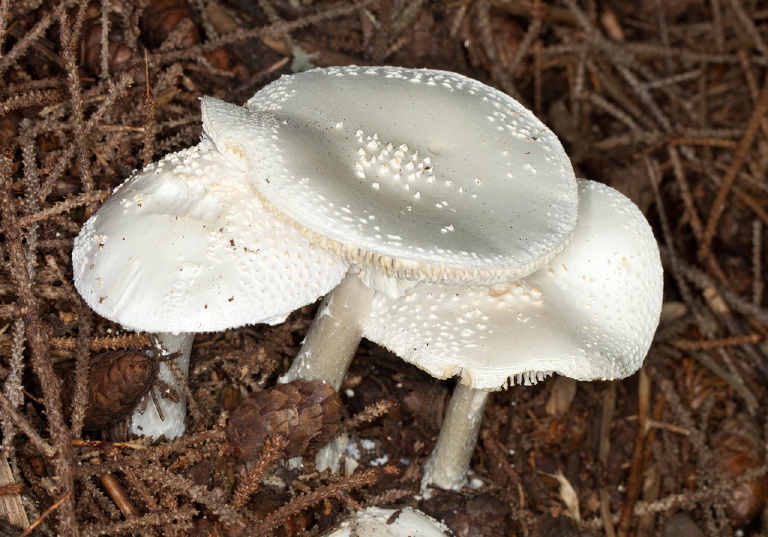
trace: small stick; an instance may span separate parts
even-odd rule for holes
[[[755,47],[764,57],[768,56],[768,47],[762,37],[751,16],[744,9],[740,0],[729,0],[731,7],[734,11],[745,32],[752,40]]]
[[[672,341],[671,344],[676,347],[683,350],[711,350],[717,348],[759,343],[764,339],[763,334],[753,333],[751,334],[735,336],[710,340],[693,341],[689,340],[680,340]]]
[[[179,388],[186,394],[187,400],[186,402],[189,412],[193,419],[194,423],[198,426],[205,423],[205,419],[192,393],[187,379],[175,360],[167,360],[166,365],[174,375],[178,383]]]
[[[528,27],[525,34],[516,49],[510,64],[506,67],[506,71],[513,77],[523,59],[527,56],[535,40],[540,37],[543,17],[545,9],[542,5],[541,0],[533,0],[531,5],[532,21]]]
[[[287,446],[287,441],[285,435],[277,435],[266,440],[263,450],[253,466],[247,470],[240,483],[237,487],[230,502],[233,508],[238,511],[245,508],[251,496],[257,491],[260,486],[263,475],[272,464],[278,460],[285,457],[285,449]]]
[[[18,536],[21,537],[26,537],[30,535],[32,531],[40,525],[45,518],[46,518],[57,509],[66,501],[69,499],[73,492],[69,491],[47,509],[27,528]]]
[[[128,519],[141,516],[139,511],[131,501],[113,474],[110,473],[100,474],[99,479],[108,495],[123,514]]]
[[[42,438],[39,434],[20,413],[19,414],[4,394],[0,391],[0,407],[6,414],[32,442],[47,458],[51,458],[56,454],[56,450]]]
[[[24,489],[22,484],[17,482],[8,484],[0,485],[0,496],[13,495],[17,495],[21,493]]]
[[[80,319],[76,341],[77,345],[75,352],[75,378],[74,391],[71,403],[71,428],[73,437],[79,437],[82,432],[83,422],[89,403],[88,398],[90,371],[90,355],[89,348],[92,337],[93,323],[93,313],[81,298],[80,300]]]
[[[691,227],[697,240],[701,241],[703,234],[703,226],[695,206],[680,158],[678,151],[673,147],[669,147],[668,152],[673,168],[675,177],[680,188],[680,193],[683,200],[686,212],[688,215]]]
[[[154,135],[152,127],[155,121],[155,115],[157,107],[157,103],[152,93],[150,82],[148,53],[144,48],[145,78],[146,85],[145,90],[145,94],[142,100],[143,145],[142,150],[142,159],[145,166],[149,165],[152,162],[154,153]]]
[[[709,137],[679,136],[681,137],[674,137],[669,140],[669,145],[674,146],[678,146],[682,145],[689,146],[720,147],[730,149],[735,149],[739,143],[733,140]]]
[[[70,210],[76,207],[98,201],[103,201],[110,197],[112,191],[106,190],[94,190],[89,192],[76,195],[66,199],[38,212],[21,217],[17,223],[22,227],[26,227],[38,221],[43,220]]]
[[[732,188],[739,171],[743,167],[759,126],[768,109],[768,74],[766,74],[760,94],[746,128],[737,148],[733,159],[724,176],[712,207],[705,229],[703,239],[700,245],[699,254],[703,257],[708,257],[711,252],[711,243],[714,237],[717,225],[720,217],[725,208],[725,202]]]
[[[753,273],[752,290],[753,292],[752,301],[754,305],[759,307],[762,302],[764,289],[764,281],[762,275],[762,243],[763,239],[762,230],[762,223],[758,218],[753,221],[752,238],[753,245],[752,252],[752,265]]]
[[[100,78],[105,80],[109,78],[109,40],[108,38],[110,30],[109,10],[110,12],[109,0],[101,0],[101,12],[100,61],[101,71]]]
[[[649,432],[654,429],[661,429],[685,436],[689,436],[690,432],[688,429],[665,422],[649,418],[646,421],[646,428]]]
[[[0,60],[0,75],[4,74],[7,69],[14,65],[17,60],[24,55],[31,45],[37,42],[40,36],[44,34],[54,21],[59,19],[62,13],[69,7],[69,3],[61,2],[53,9],[43,15],[35,24],[32,29],[25,33],[23,37],[16,42],[11,50],[6,53]]]
[[[542,92],[543,83],[542,78],[542,54],[543,44],[541,38],[535,42],[533,49],[534,62],[534,71],[533,75],[534,85],[534,111],[536,115],[540,115],[542,112],[543,97]]]
[[[757,102],[759,98],[759,90],[753,73],[751,69],[750,59],[744,50],[737,51],[737,56],[743,72],[751,97],[754,102]],[[763,136],[768,136],[768,121],[764,117],[761,122],[761,125]]]
[[[616,382],[609,382],[606,391],[603,403],[601,421],[599,451],[599,459],[604,469],[607,468],[607,462],[610,449],[610,427],[615,408],[616,396]],[[610,508],[610,493],[606,484],[603,484],[600,488],[600,511],[602,516],[605,532],[607,537],[616,537],[616,534]]]
[[[590,102],[624,124],[632,131],[639,132],[642,130],[632,118],[632,117],[597,93],[591,92],[587,92],[587,96]]]
[[[396,473],[394,467],[387,466],[382,470],[373,468],[360,472],[356,472],[351,476],[341,481],[332,483],[314,491],[297,495],[288,503],[270,513],[256,526],[250,527],[247,535],[253,537],[263,537],[273,534],[273,530],[283,524],[291,517],[319,502],[331,498],[348,499],[348,492],[354,489],[375,484],[387,473]]]
[[[618,537],[625,537],[629,536],[635,506],[640,496],[643,480],[645,465],[645,443],[648,424],[648,415],[650,408],[650,401],[651,383],[648,375],[642,367],[639,373],[638,400],[638,422],[630,464],[630,473],[627,481],[625,498],[621,510],[618,526]]]
[[[392,399],[383,399],[367,406],[360,412],[348,419],[344,421],[340,432],[348,432],[353,430],[365,423],[372,422],[380,417],[396,406],[397,402]]]
[[[103,447],[104,442],[97,440],[87,440],[75,439],[70,442],[71,446],[86,447]],[[109,444],[114,447],[138,450],[144,450],[148,449],[148,446],[141,444],[136,443],[116,442],[110,442]]]
[[[712,21],[714,29],[713,32],[716,49],[718,53],[722,54],[724,51],[724,41],[725,41],[722,16],[722,8],[720,4],[720,0],[711,0],[710,2],[712,14]]]
[[[123,335],[100,337],[93,338],[90,342],[89,347],[91,351],[99,352],[109,350],[124,349],[130,347],[149,347],[151,343],[149,336],[146,334],[131,333]],[[53,348],[74,351],[77,347],[77,339],[66,337],[59,337],[50,339],[50,343]]]

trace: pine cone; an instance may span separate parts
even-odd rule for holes
[[[200,34],[195,22],[194,13],[185,0],[151,0],[141,19],[141,34],[144,42],[153,48],[159,47],[173,32],[183,32],[177,37],[182,48],[188,48],[200,42]]]
[[[103,27],[100,15],[84,21],[80,44],[81,64],[91,72],[97,74],[101,74],[101,40]],[[126,30],[116,16],[111,16],[109,21],[108,46],[107,51],[109,72],[114,73],[120,72],[130,68],[133,52],[127,44]]]
[[[148,391],[158,372],[158,364],[156,360],[135,349],[104,352],[92,358],[89,371],[88,406],[84,417],[83,426],[84,430],[96,430],[108,428],[130,415],[141,399]],[[66,382],[63,391],[63,405],[69,411],[73,394],[73,382]]]
[[[746,471],[758,468],[763,464],[763,454],[762,436],[759,426],[751,417],[744,415],[737,415],[724,421],[721,425],[720,429],[713,439],[714,455],[715,463],[725,479],[733,479],[741,475]],[[737,486],[731,493],[729,503],[729,515],[733,524],[737,526],[745,524],[754,518],[766,503],[768,499],[768,475],[764,475],[756,479]]]
[[[287,439],[286,458],[299,456],[309,448],[315,448],[327,442],[338,432],[342,409],[340,397],[328,384],[318,380],[310,381],[296,380],[255,394],[241,403],[232,413],[226,428],[226,433],[235,456],[245,459],[256,459],[261,451],[267,438],[280,434]]]

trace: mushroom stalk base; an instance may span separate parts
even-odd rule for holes
[[[430,484],[443,489],[459,490],[466,482],[469,464],[477,442],[485,406],[490,392],[478,390],[459,383],[453,392],[436,445],[425,466],[422,482],[422,494],[428,499],[431,495]]]
[[[164,419],[161,419],[159,413],[151,396],[147,402],[145,411],[141,412],[143,401],[139,404],[132,417],[129,432],[133,434],[151,436],[156,440],[163,435],[169,440],[183,435],[185,431],[186,403],[187,399],[185,387],[181,386],[176,376],[166,363],[161,361],[159,368],[158,378],[173,388],[178,398],[178,402],[174,402],[169,398],[165,397],[154,388],[156,397]],[[190,357],[194,334],[190,333],[173,334],[169,333],[160,333],[156,335],[165,356],[174,353],[181,353],[174,361],[186,379],[188,375]]]
[[[349,272],[340,283],[323,300],[299,353],[296,357],[287,373],[280,378],[280,382],[285,383],[298,379],[311,380],[324,380],[335,389],[338,390],[355,354],[362,336],[361,320],[369,314],[375,291],[364,286],[357,273]]]

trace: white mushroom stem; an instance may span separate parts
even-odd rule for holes
[[[129,432],[133,434],[150,436],[156,439],[163,435],[169,440],[183,435],[185,431],[186,404],[187,400],[186,392],[167,362],[160,362],[158,378],[168,384],[175,392],[178,397],[178,403],[154,391],[162,414],[162,420],[153,400],[150,396],[143,413],[144,402],[140,403],[132,417]],[[169,333],[158,333],[157,339],[162,351],[161,361],[164,356],[176,353],[181,354],[173,360],[183,374],[185,381],[188,375],[190,357],[194,334],[190,333],[173,334]]]
[[[459,490],[466,482],[469,465],[478,437],[485,407],[490,392],[475,389],[458,383],[452,395],[436,445],[426,464],[422,481],[422,492],[428,499],[431,495],[430,484],[443,489]]]
[[[339,285],[324,298],[300,351],[287,373],[280,378],[281,382],[286,383],[297,379],[312,380],[324,380],[335,389],[338,390],[355,354],[362,336],[361,321],[368,317],[375,291],[363,285],[358,274],[350,270]]]

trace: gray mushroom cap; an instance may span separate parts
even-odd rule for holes
[[[478,389],[497,389],[511,383],[534,382],[543,375],[555,372],[579,380],[612,379],[628,376],[639,368],[648,350],[659,319],[662,301],[662,271],[657,244],[649,225],[640,211],[631,201],[610,187],[591,181],[579,180],[579,221],[573,239],[561,255],[528,277],[504,285],[463,287],[421,283],[406,291],[405,295],[395,299],[379,294],[374,299],[370,316],[364,323],[363,335],[440,379],[460,375],[462,383]]]
[[[247,324],[281,322],[290,312],[317,299],[338,284],[348,268],[348,263],[327,251],[316,247],[290,222],[280,218],[265,209],[246,174],[218,151],[208,138],[198,145],[170,155],[138,172],[117,189],[112,196],[84,226],[76,240],[73,255],[75,285],[88,304],[99,314],[128,328],[153,332],[184,332],[215,331]]]
[[[575,228],[577,209],[576,184],[571,165],[555,135],[528,110],[508,96],[474,80],[449,72],[388,67],[335,67],[286,76],[262,89],[248,103],[248,111],[211,99],[203,99],[203,120],[217,145],[250,173],[257,187],[271,206],[302,226],[309,237],[366,270],[377,269],[392,277],[452,284],[492,284],[523,276],[537,269],[561,251]]]

